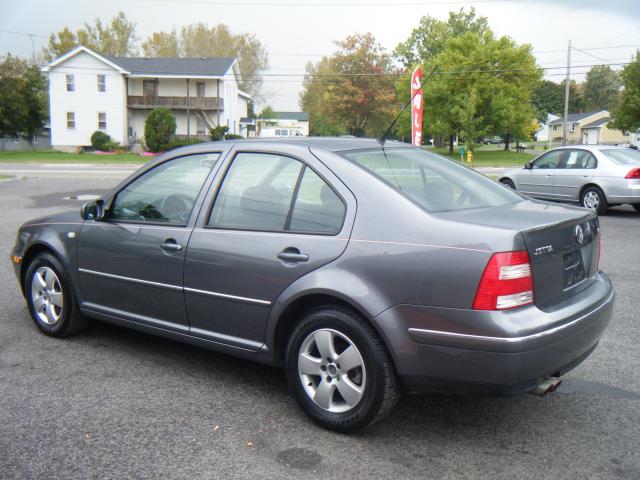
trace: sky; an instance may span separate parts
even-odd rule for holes
[[[479,15],[485,15],[497,36],[508,35],[519,43],[530,43],[549,80],[560,81],[565,73],[567,44],[570,39],[574,46],[587,52],[572,51],[572,65],[581,65],[627,62],[640,46],[640,17],[637,13],[638,0],[478,0],[474,2],[455,0],[151,0],[110,0],[106,1],[80,0],[0,0],[0,55],[7,53],[27,57],[32,56],[32,38],[37,52],[47,43],[47,36],[67,26],[74,30],[98,17],[107,21],[121,10],[136,24],[139,43],[154,31],[177,29],[190,23],[227,24],[234,33],[251,32],[263,42],[269,53],[269,66],[262,90],[264,100],[258,108],[268,103],[275,111],[298,111],[302,76],[306,64],[334,51],[334,42],[356,32],[371,32],[388,51],[407,38],[422,16],[429,15],[444,20],[450,11],[473,6]],[[576,68],[572,78],[581,81],[585,68]],[[32,37],[10,32],[31,33]],[[268,76],[271,74],[287,74],[292,76]]]

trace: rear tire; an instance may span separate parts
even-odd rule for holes
[[[76,334],[84,330],[88,325],[89,320],[80,313],[79,308],[72,284],[66,271],[60,262],[51,253],[42,253],[35,257],[29,264],[25,278],[24,292],[32,318],[37,327],[46,335],[54,337],[64,337]]]
[[[385,418],[397,403],[400,392],[391,358],[384,344],[370,324],[351,310],[335,306],[322,306],[314,309],[305,314],[289,339],[285,360],[286,375],[291,390],[297,402],[315,423],[325,428],[345,433],[361,430]]]
[[[640,204],[634,204],[632,205],[635,210],[639,213],[640,213]]]
[[[596,211],[599,215],[603,215],[608,208],[607,200],[604,194],[600,188],[596,186],[590,186],[585,189],[582,193],[580,198],[582,206]]]
[[[513,190],[517,190],[513,181],[507,178],[505,178],[500,180],[500,183]]]

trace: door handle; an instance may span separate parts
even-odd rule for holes
[[[293,247],[289,247],[285,249],[276,255],[281,260],[285,262],[294,262],[296,263],[301,262],[305,262],[309,259],[308,255],[300,253],[299,249]]]
[[[176,252],[182,250],[183,246],[183,245],[179,244],[174,240],[176,239],[166,239],[160,246],[161,249],[168,252]]]

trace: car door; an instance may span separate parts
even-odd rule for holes
[[[157,165],[126,184],[115,195],[103,221],[88,221],[83,225],[78,242],[78,260],[80,281],[83,294],[82,307],[96,312],[162,328],[186,332],[188,324],[184,303],[183,282],[184,254],[195,219],[197,206],[204,196],[203,186],[219,158],[220,152],[181,156]]]
[[[554,178],[563,155],[563,150],[554,150],[543,155],[532,161],[532,167],[523,169],[517,176],[517,189],[524,194],[534,197],[546,199],[551,199],[555,198],[554,185]]]
[[[346,187],[304,147],[288,145],[278,149],[240,144],[230,155],[223,178],[217,179],[208,200],[211,206],[201,214],[188,245],[184,275],[185,297],[192,335],[240,348],[258,350],[263,344],[268,314],[272,304],[285,289],[297,279],[339,257],[346,247],[355,213],[355,199]]]
[[[579,201],[579,195],[582,187],[592,180],[597,165],[597,161],[594,155],[588,150],[575,148],[577,149],[567,149],[555,175],[554,189],[556,198],[575,202]]]

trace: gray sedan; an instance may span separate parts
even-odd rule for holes
[[[531,197],[549,200],[577,203],[587,208],[594,209],[601,215],[611,206],[622,204],[630,204],[640,213],[640,151],[612,146],[569,146],[553,149],[539,156],[521,168],[505,172],[498,181]]]
[[[614,293],[610,280],[599,269],[601,230],[594,211],[532,200],[448,159],[399,143],[357,139],[303,138],[287,140],[231,141],[196,145],[168,152],[129,177],[104,198],[85,204],[82,209],[27,221],[19,230],[11,258],[34,325],[47,336],[66,337],[83,331],[91,320],[104,321],[283,368],[292,392],[302,409],[318,424],[344,433],[362,428],[386,416],[402,392],[476,392],[509,395],[527,392],[542,394],[555,390],[562,375],[580,363],[595,349],[611,317]]]

